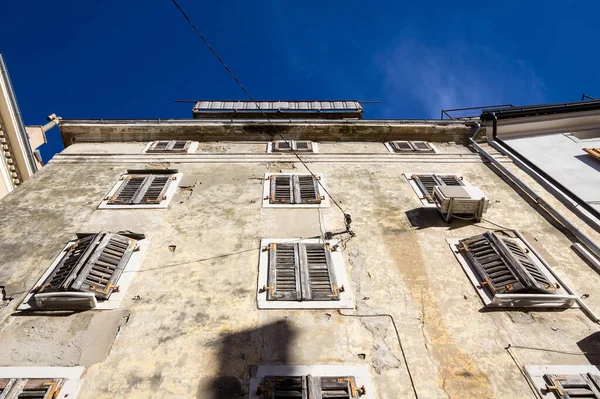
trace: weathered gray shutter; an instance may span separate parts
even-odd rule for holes
[[[591,374],[565,375],[547,374],[543,376],[547,383],[547,389],[555,394],[556,397],[562,399],[580,398],[593,399],[600,399],[600,377]]]
[[[0,399],[19,399],[23,398],[34,399],[54,399],[60,390],[63,384],[63,379],[31,379],[21,378],[19,379],[0,379]]]
[[[171,150],[170,148],[170,152],[186,152],[191,144],[191,141],[186,141],[178,140],[172,142],[173,144]]]
[[[312,142],[310,141],[302,140],[300,141],[296,141],[294,142],[296,151],[305,152],[311,152],[312,150]]]
[[[433,203],[433,199],[432,197],[435,186],[463,186],[464,184],[461,179],[457,176],[453,175],[419,174],[413,174],[412,178],[416,183],[420,190],[423,194],[423,198],[427,200],[428,202]]]
[[[464,186],[464,184],[461,178],[455,175],[444,175],[438,174],[434,176],[439,183],[441,183],[437,185],[454,186]]]
[[[411,141],[410,143],[414,150],[420,152],[434,152],[434,150],[428,142],[422,141]]]
[[[545,276],[518,245],[508,239],[502,238],[491,232],[461,240],[459,248],[468,259],[483,280],[481,284],[493,293],[541,292],[546,293],[553,293],[555,289]]]
[[[75,280],[71,286],[72,290],[91,292],[99,299],[107,299],[113,291],[122,273],[134,250],[134,240],[117,234],[105,233],[101,241],[95,251],[87,261]]]
[[[42,284],[37,292],[54,292],[67,290],[75,279],[79,271],[84,264],[89,255],[95,248],[100,239],[100,234],[93,234],[77,240],[73,245],[68,248],[66,253],[58,264]]]
[[[392,141],[390,143],[394,152],[412,152],[413,148],[412,147],[408,141]]]
[[[161,140],[157,141],[154,141],[151,145],[147,151],[148,153],[157,152],[161,152],[167,150],[169,146],[171,143],[171,141],[165,140]]]
[[[319,184],[318,180],[311,175],[293,175],[294,187],[294,191],[295,203],[300,204],[317,204],[321,203],[321,197],[319,193]]]
[[[306,379],[302,376],[292,377],[294,376],[266,376],[263,381],[264,385],[263,389],[266,394],[263,398],[268,399],[272,399],[293,398],[308,399],[308,393]]]
[[[354,398],[352,387],[356,386],[353,377],[316,377],[309,375],[307,377],[308,392],[309,390],[308,398],[315,398],[320,399],[331,398],[350,399]]]
[[[301,284],[302,300],[316,300],[320,301],[327,300],[339,300],[339,288],[337,285],[336,277],[334,272],[329,250],[324,244],[299,243],[299,250],[300,256]]]
[[[126,205],[149,204],[154,204],[159,203],[166,198],[165,195],[172,178],[170,175],[155,175],[150,174],[146,175],[127,175],[122,184],[114,195],[106,202],[110,205]]]
[[[273,145],[272,150],[276,152],[289,151],[291,151],[292,141],[277,140],[273,142]]]
[[[301,301],[300,267],[299,252],[298,245],[293,243],[272,243],[269,247],[269,258],[268,287],[267,300]]]
[[[273,175],[270,177],[271,183],[269,201],[271,203],[294,203],[294,190],[293,177],[290,175]]]

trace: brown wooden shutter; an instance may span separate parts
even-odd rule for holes
[[[141,175],[126,175],[123,182],[115,194],[111,197],[109,199],[107,203],[117,205],[128,205],[133,204],[136,197],[146,180],[147,176]]]
[[[600,379],[597,375],[587,374],[559,375],[553,374],[547,374],[543,376],[547,383],[548,390],[554,392],[557,398],[564,399],[578,398],[595,399],[600,399]]]
[[[160,140],[158,141],[154,141],[149,148],[148,147],[147,153],[160,152],[167,150],[169,146],[171,143],[171,141],[165,140]]]
[[[300,261],[302,300],[316,300],[320,301],[327,300],[340,300],[339,293],[334,271],[328,248],[323,244],[299,243]]]
[[[297,301],[301,299],[299,249],[297,244],[292,243],[288,244],[282,243],[271,243],[269,247],[269,258],[268,287],[267,300]]]
[[[166,198],[166,192],[173,176],[165,175],[152,175],[147,177],[146,181],[135,199],[136,203],[143,204],[155,204],[159,203]]]
[[[318,180],[311,175],[293,175],[294,185],[295,203],[300,204],[320,204],[322,199],[319,193],[319,184]]]
[[[268,376],[263,379],[264,388],[263,386],[264,392],[263,398],[268,399],[295,398],[298,399],[308,399],[307,380],[302,376]]]
[[[346,399],[358,398],[359,395],[356,388],[354,377],[323,377],[308,375],[306,376],[268,376],[264,378],[262,390],[263,394],[262,398],[269,399],[297,398],[304,399],[325,399],[329,398]]]
[[[18,379],[0,379],[0,398],[5,399],[19,399],[23,398],[34,399],[53,399],[57,397],[63,385],[63,379],[34,379],[20,378]]]
[[[413,148],[412,147],[408,141],[391,141],[390,144],[394,152],[412,152]]]
[[[270,191],[269,202],[273,204],[285,204],[294,203],[294,190],[293,177],[290,175],[271,175],[270,179],[271,183]]]

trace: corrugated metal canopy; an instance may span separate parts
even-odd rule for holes
[[[251,101],[204,100],[196,102],[193,108],[193,112],[194,118],[201,118],[205,119],[210,118],[251,118],[262,117],[262,112],[266,113],[271,118],[291,118],[300,117],[304,119],[310,118],[321,119],[334,119],[355,118],[362,119],[363,109],[359,101],[350,100],[318,101],[257,101],[258,105]]]

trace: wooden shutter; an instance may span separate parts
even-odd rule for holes
[[[596,399],[600,399],[600,379],[597,375],[588,374],[570,375],[565,375],[547,374],[543,376],[547,383],[547,390],[554,393],[556,398],[565,399],[577,398]]]
[[[117,234],[107,233],[103,235],[102,240],[83,268],[71,286],[72,290],[88,292],[93,292],[98,299],[108,299],[115,288],[116,284],[120,277],[135,248],[135,240]]]
[[[84,264],[89,255],[94,249],[99,239],[99,234],[93,234],[78,240],[68,248],[66,253],[54,269],[42,284],[37,292],[54,292],[67,290],[76,277],[78,272]]]
[[[328,248],[323,244],[303,244],[299,244],[300,260],[302,300],[339,300],[339,292]]]
[[[191,144],[191,141],[185,141],[179,140],[173,142],[173,145],[170,151],[171,152],[187,152],[188,149]]]
[[[263,394],[262,398],[269,399],[297,398],[306,399],[325,399],[329,398],[346,399],[358,398],[358,392],[356,392],[354,377],[323,377],[308,375],[306,376],[268,376],[264,378],[262,390]]]
[[[112,205],[126,205],[149,204],[157,204],[166,198],[166,192],[173,177],[170,175],[152,174],[146,175],[127,175],[123,182],[115,194],[109,198],[107,204]]]
[[[264,392],[263,399],[270,399],[295,398],[304,399],[308,399],[307,380],[302,376],[295,377],[291,376],[268,376],[264,378]]]
[[[186,152],[190,145],[191,145],[191,141],[179,140],[162,140],[160,141],[155,141],[146,152],[149,153],[165,153],[182,152]]]
[[[309,375],[307,377],[307,382],[309,393],[308,397],[312,398],[322,399],[329,398],[352,399],[358,396],[353,390],[355,386],[354,377],[316,377]]]
[[[171,143],[171,141],[165,140],[162,140],[158,141],[154,141],[151,145],[147,151],[148,153],[157,152],[161,152],[167,150],[169,146]]]
[[[422,152],[434,152],[434,150],[432,146],[427,142],[423,141],[411,141],[410,143],[412,147],[415,151]]]
[[[271,183],[269,201],[271,203],[286,203],[284,204],[294,203],[294,188],[293,179],[292,175],[273,175],[270,177]]]
[[[303,141],[296,141],[294,142],[296,151],[305,152],[312,152],[313,148],[312,143],[311,141],[301,140]]]
[[[23,398],[32,399],[52,399],[57,398],[63,384],[63,379],[32,379],[20,378],[18,379],[0,379],[0,399],[19,399]]]
[[[321,197],[319,194],[319,184],[318,180],[311,175],[293,175],[295,200],[295,203],[300,204],[317,204],[321,203]]]
[[[465,186],[459,176],[453,175],[427,174],[413,174],[412,178],[416,183],[423,195],[423,198],[427,200],[428,202],[433,203],[433,199],[432,197],[435,186]]]
[[[493,293],[505,293],[530,292],[553,293],[555,289],[542,272],[516,243],[498,236],[494,233],[488,232],[483,234],[466,239],[460,241],[460,250],[467,258],[482,279],[482,285]]]
[[[412,152],[413,148],[412,147],[408,141],[391,141],[390,144],[394,152]]]
[[[294,143],[290,140],[286,141],[282,140],[275,140],[277,141],[273,141],[272,151],[276,152],[291,151],[293,144]]]
[[[288,244],[282,243],[272,243],[269,247],[269,258],[268,287],[267,300],[301,301],[299,248],[297,244],[292,243]]]
[[[439,183],[441,183],[437,185],[454,186],[464,186],[464,184],[462,180],[459,176],[453,175],[444,175],[438,174],[434,176]]]

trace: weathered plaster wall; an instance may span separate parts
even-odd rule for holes
[[[330,310],[258,310],[255,305],[260,237],[306,237],[320,235],[319,211],[312,209],[261,209],[262,179],[266,171],[305,171],[300,163],[172,163],[168,166],[184,173],[182,185],[195,187],[176,196],[167,210],[96,210],[98,204],[126,168],[144,168],[149,164],[112,162],[58,162],[49,165],[0,203],[1,224],[0,229],[0,281],[16,299],[1,311],[0,353],[10,353],[4,364],[47,364],[76,365],[89,355],[79,343],[90,345],[89,334],[100,314],[128,315],[120,328],[107,359],[89,367],[80,397],[176,397],[227,398],[246,397],[250,365],[268,363],[360,363],[370,365],[378,398],[411,398],[412,389],[394,330],[387,316],[362,319],[342,316]],[[579,294],[590,294],[585,302],[600,313],[600,297],[595,295],[600,277],[569,250],[569,241],[538,214],[483,163],[425,163],[407,159],[407,163],[336,163],[312,161],[311,170],[323,174],[329,191],[353,218],[357,236],[348,242],[343,254],[360,314],[390,314],[395,318],[418,393],[423,398],[532,398],[531,390],[504,348],[508,343],[581,353],[579,344],[599,330],[577,309],[555,312],[483,312],[481,302],[444,240],[449,237],[467,237],[495,227],[489,224],[443,223],[436,210],[425,210],[401,173],[406,172],[458,172],[490,196],[492,203],[486,218],[498,224],[526,231],[530,240],[544,249],[548,260]],[[133,230],[146,234],[151,244],[118,312],[93,312],[56,316],[11,316],[13,309],[75,232]],[[587,357],[518,349],[518,357],[523,364],[588,363]],[[343,228],[342,213],[334,207],[321,210],[325,231]],[[79,347],[57,348],[61,343],[72,342]],[[169,252],[168,245],[177,245],[175,252]],[[31,327],[40,333],[24,334]]]

